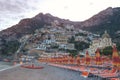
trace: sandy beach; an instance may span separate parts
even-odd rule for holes
[[[48,64],[40,64],[38,65],[45,67],[42,69],[38,69],[32,70],[34,69],[28,69],[20,67],[16,67],[11,69],[5,70],[0,72],[0,80],[86,80],[86,78],[85,78],[81,76],[80,77],[80,72],[73,71],[65,69],[63,69],[47,65]],[[97,80],[94,78],[95,79],[91,78],[88,79],[87,77],[87,80]]]

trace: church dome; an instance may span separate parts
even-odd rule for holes
[[[110,36],[107,32],[106,30],[102,36],[102,38],[110,38]]]

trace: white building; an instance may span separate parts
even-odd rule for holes
[[[50,40],[47,39],[42,42],[46,44],[51,44],[57,42],[53,39],[54,40],[50,39]]]
[[[68,44],[61,44],[59,45],[59,49],[63,49],[74,50],[75,49],[74,44],[70,43]]]
[[[40,50],[46,50],[47,46],[44,44],[38,44],[35,49]]]
[[[22,55],[21,58],[18,59],[21,61],[30,61],[34,59],[36,57],[34,56],[26,55]]]

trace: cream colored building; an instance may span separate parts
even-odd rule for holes
[[[55,35],[55,39],[58,44],[67,44],[68,39],[67,35],[57,32]]]
[[[90,46],[88,50],[91,55],[94,55],[96,50],[98,49],[96,48],[102,49],[108,46],[113,46],[113,44],[111,38],[107,32],[106,30],[102,36],[102,38],[95,39],[93,40],[91,45]]]

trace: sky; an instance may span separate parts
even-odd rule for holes
[[[109,7],[120,7],[120,0],[0,0],[0,30],[2,30],[12,26],[13,25],[17,24],[21,19],[25,18],[29,18],[33,17],[39,13],[41,12],[44,13],[50,13],[51,15],[66,19],[68,19],[72,21],[83,21],[89,18],[103,10]]]

